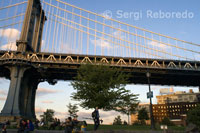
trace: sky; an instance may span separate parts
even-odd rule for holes
[[[199,9],[200,1],[198,0],[167,0],[165,1],[157,0],[96,0],[64,0],[71,4],[96,13],[105,15],[126,23],[152,31],[184,40],[195,43],[199,44],[200,40],[199,33],[200,35],[200,7]],[[38,117],[43,112],[47,109],[52,109],[56,111],[55,115],[62,120],[68,116],[67,109],[66,105],[70,102],[73,103],[79,103],[75,101],[72,101],[70,97],[72,92],[74,91],[69,81],[60,81],[54,86],[48,84],[47,82],[40,83],[37,90],[35,108],[36,106],[36,113]],[[144,85],[137,85],[131,84],[126,86],[126,89],[132,90],[130,91],[135,94],[139,94],[139,100],[143,103],[148,103],[149,99],[146,98],[146,94],[148,91],[148,86]],[[1,28],[0,31],[1,35],[0,42],[0,47],[2,50],[5,46],[2,41],[7,37],[11,37],[13,42],[19,37],[20,31],[21,26],[18,26],[18,30],[11,29],[6,29],[3,34]],[[169,86],[157,86],[151,85],[154,94],[153,101],[154,105],[156,102],[156,95],[159,95],[159,90],[162,88],[174,88],[174,91],[184,91],[188,92],[190,88],[197,92],[199,87],[191,87]],[[0,78],[0,110],[2,110],[7,94],[9,86],[9,81],[3,78]],[[113,111],[109,111],[107,112],[100,110],[100,115],[104,121],[104,124],[108,124],[112,123],[114,119],[117,115],[121,115],[123,120],[127,120],[127,116],[121,114]],[[78,115],[80,120],[91,117],[92,110],[86,110],[79,107],[79,111]],[[9,33],[9,30],[12,30],[13,34],[9,35],[5,33]],[[194,55],[197,56],[199,61],[200,55]],[[167,15],[163,18],[162,14]],[[44,43],[47,42],[44,38]],[[200,48],[195,50],[200,51]],[[185,48],[190,47],[186,45]],[[86,120],[90,123],[92,121]],[[170,13],[171,17],[168,16]]]

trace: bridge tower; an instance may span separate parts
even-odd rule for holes
[[[35,96],[37,87],[39,83],[39,77],[34,75],[34,74],[38,72],[32,66],[27,63],[15,62],[17,63],[11,64],[7,67],[10,72],[10,85],[8,95],[3,110],[2,110],[0,115],[1,121],[7,119],[12,120],[20,118],[27,118],[31,119],[36,117],[35,114]],[[44,25],[46,18],[41,6],[40,0],[28,0],[28,2],[21,33],[20,38],[16,43],[17,45],[17,53],[22,54],[29,52],[40,52],[41,48],[42,38],[42,33]]]

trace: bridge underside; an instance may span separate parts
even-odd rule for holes
[[[3,109],[1,113],[2,116],[13,116],[29,118],[35,118],[35,97],[37,86],[40,82],[48,81],[51,84],[55,84],[57,80],[73,80],[77,73],[77,71],[80,65],[88,63],[90,64],[97,65],[102,64],[120,68],[123,72],[131,74],[129,81],[130,84],[148,84],[146,74],[147,72],[151,73],[150,82],[155,85],[164,85],[187,86],[193,86],[200,87],[200,62],[180,61],[163,60],[149,59],[142,59],[110,57],[100,57],[81,55],[72,55],[41,53],[24,53],[10,52],[0,51],[0,77],[4,77],[11,80],[10,85],[8,96],[5,104]]]
[[[15,65],[24,66],[28,66],[30,70],[38,71],[35,73],[31,73],[42,81],[69,80],[73,80],[77,73],[78,67],[82,64],[87,64],[85,63],[96,65],[102,64],[120,68],[124,72],[131,74],[129,82],[131,84],[148,84],[146,74],[148,72],[152,73],[150,78],[151,84],[158,85],[164,85],[187,86],[200,86],[200,62],[188,61],[165,60],[155,59],[122,58],[116,57],[101,57],[82,55],[55,54],[45,53],[29,53],[23,54],[14,52],[10,53],[1,50],[0,55],[0,76],[10,79],[10,71],[8,71],[8,67]]]
[[[158,70],[154,69],[136,68],[124,68],[126,73],[129,73],[131,76],[129,80],[130,85],[131,84],[148,84],[146,75],[147,71],[151,73],[150,82],[154,85],[166,85],[185,86],[200,86],[200,72],[195,72],[197,71],[190,72],[178,70]],[[35,76],[39,77],[42,81],[49,81],[50,83],[59,80],[73,80],[76,75],[77,71],[77,70],[80,65],[69,65],[64,67],[61,65],[56,68],[50,68],[54,66],[49,64],[49,69],[47,64],[44,69],[40,68],[36,69],[40,72],[39,73],[35,73]],[[5,77],[8,79],[10,79],[9,73],[11,72],[7,71],[4,67],[0,67],[0,75],[1,77]]]

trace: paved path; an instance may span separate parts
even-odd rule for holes
[[[162,131],[112,131],[114,130],[107,131],[103,131],[99,130],[99,131],[94,132],[96,131],[88,131],[85,133],[165,133]],[[63,129],[62,131],[58,131],[46,130],[36,130],[32,133],[64,133]],[[15,129],[9,129],[8,128],[7,133],[15,133],[18,131]],[[169,131],[171,132],[167,132],[170,133],[186,133],[182,131]]]

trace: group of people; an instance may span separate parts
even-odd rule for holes
[[[76,130],[76,128],[78,124],[81,125],[78,123],[81,123],[77,120],[76,116],[73,120],[71,119],[73,118],[69,117],[65,120],[64,127],[65,125],[65,133],[72,133],[73,129],[76,133],[77,128]],[[94,130],[96,131],[98,128],[101,122],[102,124],[103,120],[98,119],[100,118],[98,107],[96,107],[94,111],[92,113],[92,118],[94,122]],[[85,128],[87,125],[87,124],[84,120],[81,124],[83,128],[80,129],[85,129]],[[81,130],[83,131],[85,130]]]
[[[49,130],[55,130],[56,127],[60,127],[58,128],[61,129],[61,124],[60,119],[55,118],[52,124],[50,125]]]
[[[72,133],[72,131],[76,132],[82,130],[80,131],[85,131],[83,130],[87,125],[86,121],[82,121],[82,122],[77,120],[77,119],[75,116],[73,120],[71,117],[69,117],[64,121],[66,122],[62,125],[65,127],[65,133]]]
[[[81,131],[83,131],[86,129],[87,123],[85,121],[79,122],[76,117],[72,119],[71,117],[68,117],[62,125],[60,121],[60,120],[56,118],[54,120],[52,124],[50,125],[49,130],[55,130],[56,127],[65,127],[65,133],[72,133],[72,131],[76,131],[80,130],[80,125],[81,127],[81,129],[85,129]],[[41,120],[41,124],[38,119],[37,121],[36,119],[35,123],[35,127],[31,120],[27,120],[21,119],[18,124],[17,126],[18,128],[18,133],[28,133],[30,131],[34,131],[34,129],[39,127],[39,123],[42,125],[40,126],[44,125],[44,122],[43,124]],[[94,122],[94,130],[96,131],[98,128],[100,124],[100,122],[102,123],[103,121],[99,119],[100,117],[98,109],[98,107],[96,107],[94,111],[92,113],[92,118]],[[6,133],[6,125],[8,124],[4,124],[2,128],[2,132],[5,133]]]
[[[28,133],[30,131],[34,131],[34,125],[31,120],[27,120],[21,119],[19,122],[18,126],[17,124],[18,129],[18,133]]]

